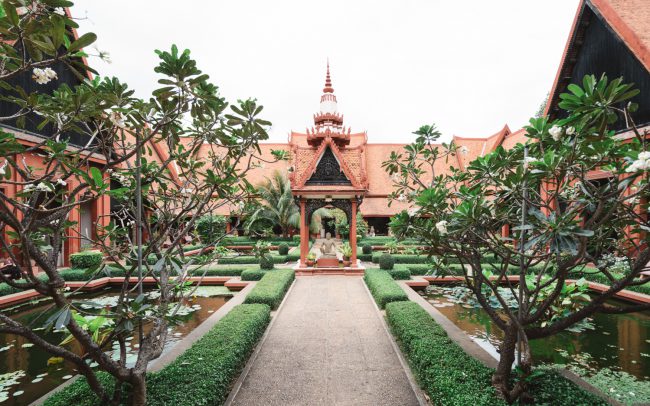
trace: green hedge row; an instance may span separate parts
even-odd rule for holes
[[[427,312],[414,302],[398,302],[389,304],[386,308],[386,315],[389,325],[409,363],[417,380],[430,397],[432,404],[454,406],[477,405],[505,405],[491,385],[491,377],[493,370],[467,354],[447,336],[446,332],[435,322]],[[607,405],[602,399],[581,389],[552,370],[548,370],[531,384],[531,391],[537,405]]]
[[[102,262],[103,258],[103,254],[99,251],[81,251],[83,252],[74,253],[70,255],[70,262],[73,268],[91,268],[99,266]]]
[[[262,278],[268,271],[252,269],[248,269],[250,270],[246,270],[241,273],[241,280],[244,281],[258,281],[262,279]]]
[[[228,258],[222,258],[218,260],[218,264],[259,264],[259,259],[253,256],[247,255],[245,256],[240,256]],[[301,256],[294,254],[284,256],[280,255],[275,255],[271,256],[272,260],[274,264],[282,264],[288,262],[294,262],[298,260]]]
[[[264,332],[270,320],[270,308],[262,304],[243,304],[235,307],[207,333],[170,364],[157,373],[150,373],[147,377],[147,405],[155,406],[162,405],[174,405],[179,406],[223,404],[235,380]],[[99,404],[87,385],[85,378],[81,378],[46,400],[44,406],[94,406]],[[113,386],[111,377],[106,374],[100,374],[100,381],[108,387]]]
[[[407,269],[393,269],[389,271],[388,271],[392,278],[396,280],[407,280],[411,278],[411,274],[409,270]]]
[[[272,309],[276,309],[280,304],[286,292],[295,278],[295,274],[293,270],[277,270],[273,271],[268,271],[260,280],[247,296],[244,303],[260,303],[269,305]]]
[[[219,245],[230,246],[255,245],[258,241],[262,241],[269,242],[274,245],[277,245],[281,243],[285,243],[291,246],[295,246],[299,245],[300,241],[299,239],[287,238],[283,238],[279,237],[273,238],[253,239],[249,237],[226,237],[221,240]]]
[[[398,254],[391,254],[396,264],[426,264],[430,262],[430,258],[425,255],[420,255]],[[376,253],[372,255],[372,263],[379,263],[380,258],[383,253]]]
[[[387,271],[376,269],[367,269],[364,273],[364,279],[370,291],[380,308],[384,308],[388,303],[396,301],[406,301],[408,298],[405,292],[401,288],[393,279]]]
[[[374,246],[382,246],[388,243],[397,242],[398,245],[424,245],[421,241],[414,239],[406,239],[401,241],[397,241],[394,237],[384,236],[378,236],[374,237],[365,237],[359,240],[358,243],[359,245],[364,244],[368,244]]]

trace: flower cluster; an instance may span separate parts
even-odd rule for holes
[[[54,190],[51,186],[43,182],[41,182],[36,185],[32,184],[25,185],[24,189],[23,187],[23,192],[27,192],[26,193],[35,191],[48,192],[53,192]]]
[[[522,162],[523,166],[523,168],[526,172],[528,170],[531,163],[533,163],[537,162],[537,159],[533,157],[525,157]]]
[[[115,172],[111,175],[124,187],[130,187],[131,185],[131,179],[126,176],[116,172]]]
[[[42,85],[48,83],[52,80],[58,78],[57,73],[49,67],[42,69],[38,68],[34,68],[32,77],[35,82]]]
[[[397,201],[402,202],[406,202],[407,200],[407,199],[406,195],[402,194],[400,194],[397,199]]]
[[[631,173],[648,170],[650,169],[650,151],[644,151],[638,154],[638,159],[633,161],[631,165],[627,169],[626,167],[626,172]]]
[[[435,226],[438,232],[442,235],[446,235],[448,232],[447,226],[448,222],[446,220],[442,220],[438,222],[437,222]]]
[[[563,133],[569,136],[575,134],[575,129],[574,127],[570,127],[566,128],[566,130],[562,127],[554,125],[549,129],[549,133],[553,139],[553,140],[558,141],[559,141]]]
[[[123,114],[121,112],[117,111],[113,111],[109,113],[109,119],[113,124],[114,125],[120,128],[124,128],[126,127],[125,118]]]

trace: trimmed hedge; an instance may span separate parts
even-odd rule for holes
[[[391,270],[394,268],[395,262],[394,258],[389,254],[383,254],[379,257],[379,261],[380,269],[385,270]]]
[[[218,261],[219,264],[259,264],[259,259],[253,256],[247,255],[245,256],[241,256],[226,258],[220,258]],[[296,261],[299,259],[299,255],[292,254],[284,256],[280,255],[273,255],[271,256],[273,264],[283,264],[283,263]]]
[[[155,406],[162,405],[174,405],[178,406],[189,405],[223,404],[235,380],[264,332],[270,320],[270,307],[260,304],[243,304],[235,307],[207,333],[170,364],[157,373],[150,373],[147,377],[147,405]],[[81,378],[45,401],[44,406],[94,406],[98,404],[96,398],[87,385],[85,378]],[[106,374],[100,374],[100,381],[108,386],[112,386],[112,379]]]
[[[409,270],[407,269],[393,269],[389,271],[389,273],[393,279],[398,280],[407,280],[411,278],[411,274]]]
[[[362,253],[366,255],[371,254],[372,254],[372,247],[371,245],[366,243],[362,245]]]
[[[387,271],[375,269],[367,269],[364,273],[364,279],[370,291],[380,308],[384,308],[388,303],[398,301],[407,301],[408,299],[406,294],[395,282],[391,276]]]
[[[99,266],[102,262],[103,258],[103,254],[99,251],[84,251],[76,253],[70,255],[70,262],[73,268],[91,268]]]
[[[207,268],[192,269],[188,271],[189,275],[194,276],[202,276],[205,272],[205,276],[240,276],[243,272],[250,268],[242,267],[224,267],[222,268]]]
[[[262,279],[262,277],[269,271],[250,269],[242,272],[241,273],[241,280],[244,281],[258,281]]]
[[[295,274],[293,270],[277,270],[275,271],[268,271],[261,279],[251,291],[246,298],[244,303],[260,303],[269,305],[272,309],[276,309],[280,304],[286,292],[295,278]]]
[[[431,399],[431,403],[437,405],[463,406],[468,405],[506,405],[499,397],[491,384],[491,376],[494,371],[469,355],[448,337],[444,329],[433,320],[429,314],[415,302],[397,302],[386,305],[386,316],[391,330],[398,340],[401,348],[408,360],[415,377]],[[535,399],[535,404],[542,405],[607,405],[602,399],[581,389],[552,370],[548,370],[542,377],[535,380],[531,385],[531,393]]]
[[[423,255],[419,255],[397,254],[391,254],[394,259],[396,264],[426,264],[430,262],[429,256]],[[372,263],[379,263],[382,253],[376,253],[372,255]]]

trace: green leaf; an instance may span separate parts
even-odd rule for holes
[[[68,52],[74,52],[79,50],[95,42],[97,38],[96,34],[92,33],[86,33],[70,44],[68,48]]]
[[[94,167],[91,167],[90,170],[92,178],[96,186],[100,188],[104,186],[103,178],[101,172],[98,168]]]

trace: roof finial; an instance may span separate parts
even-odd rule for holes
[[[333,87],[332,86],[330,75],[329,64],[329,57],[327,60],[327,69],[326,78],[325,87],[323,90],[324,93],[333,93],[334,91]]]

